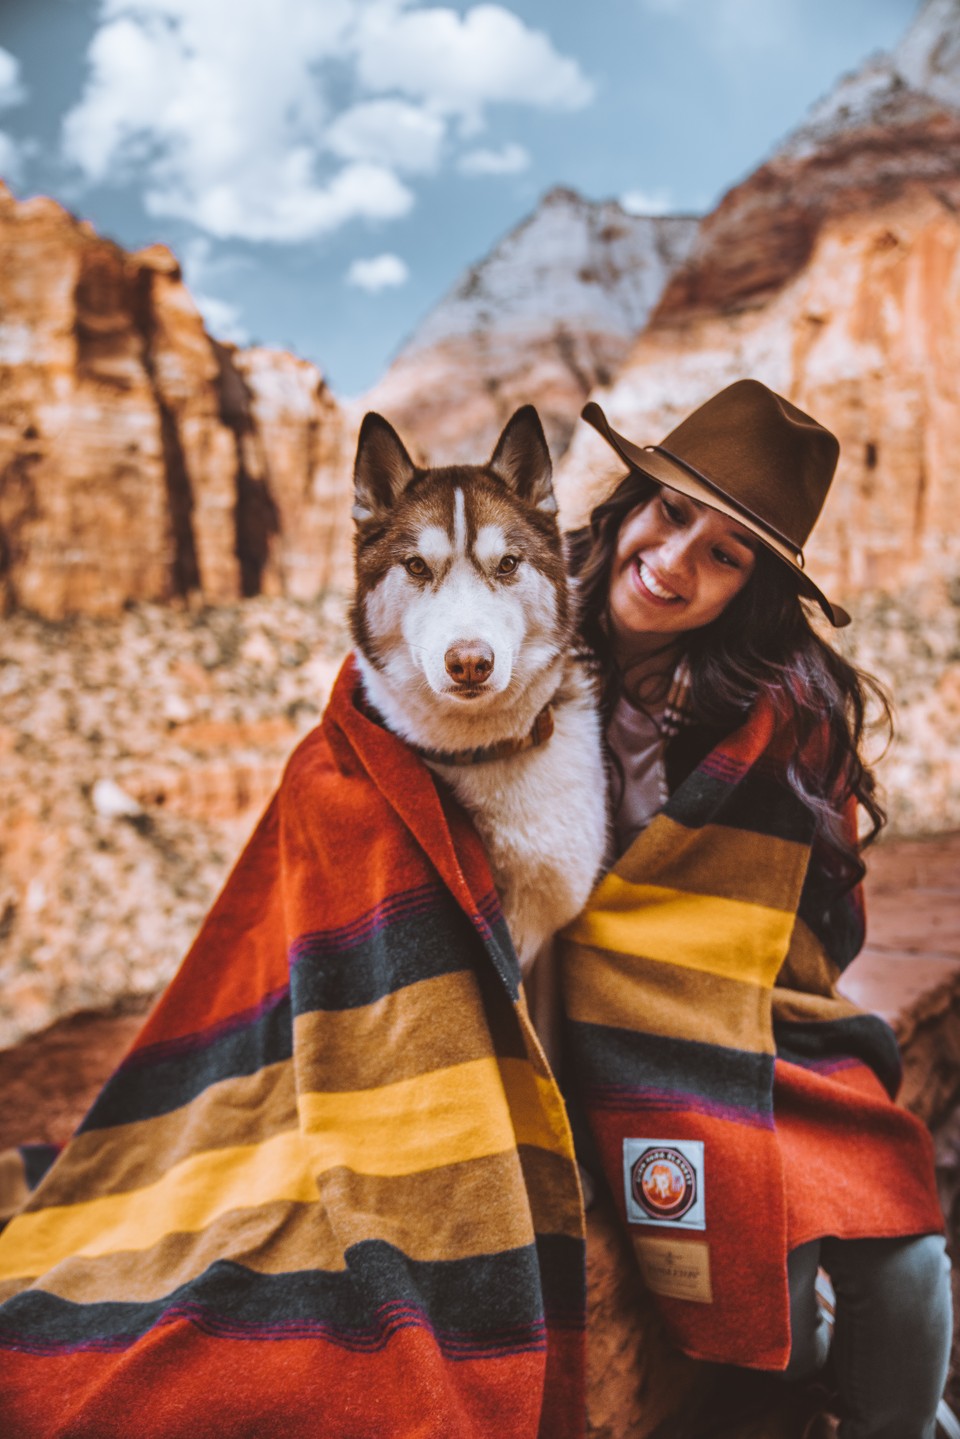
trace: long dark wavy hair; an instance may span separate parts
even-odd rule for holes
[[[850,888],[865,873],[860,853],[879,833],[886,820],[873,775],[860,754],[870,701],[878,708],[876,724],[892,736],[891,705],[878,681],[849,664],[812,626],[789,568],[760,544],[751,578],[716,620],[683,636],[690,673],[690,708],[692,721],[727,733],[738,727],[760,699],[766,696],[795,739],[794,754],[785,776],[791,789],[814,816],[816,839],[826,864],[842,888]],[[589,526],[571,536],[572,562],[578,578],[580,635],[598,664],[603,708],[607,719],[624,688],[624,677],[613,654],[606,621],[611,570],[619,530],[627,515],[660,492],[658,483],[641,472],[632,470],[591,514]],[[844,813],[851,794],[866,813],[869,828],[859,840],[852,840]],[[816,766],[805,757],[816,751]]]

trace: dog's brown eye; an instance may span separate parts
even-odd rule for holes
[[[424,560],[419,556],[415,555],[406,560],[404,564],[408,574],[415,578],[426,578],[430,576],[430,571]]]
[[[499,563],[497,570],[497,575],[508,575],[513,573],[517,568],[519,564],[519,557],[512,555],[505,555]]]

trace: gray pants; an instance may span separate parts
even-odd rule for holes
[[[826,1238],[801,1245],[787,1257],[793,1343],[786,1378],[804,1379],[822,1367],[831,1348],[828,1325],[816,1302],[815,1284],[818,1265],[829,1274],[836,1294],[836,1319],[832,1350],[835,1378],[845,1413],[839,1429],[840,1439],[934,1439],[936,1409],[946,1381],[952,1332],[950,1268],[942,1236],[925,1236],[921,1238],[846,1240]]]

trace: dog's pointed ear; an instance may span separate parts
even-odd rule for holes
[[[552,485],[552,463],[540,419],[534,406],[526,405],[516,411],[506,425],[498,441],[488,467],[521,499],[550,515],[557,513],[557,504]]]
[[[352,512],[354,520],[361,523],[383,515],[390,510],[416,474],[416,468],[400,438],[389,422],[376,412],[367,412],[360,427],[354,470],[355,501]]]

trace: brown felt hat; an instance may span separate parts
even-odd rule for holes
[[[834,626],[845,626],[851,619],[845,610],[831,602],[804,572],[803,548],[825,501],[840,453],[837,438],[808,415],[758,381],[747,378],[728,386],[687,416],[660,444],[640,447],[612,429],[599,405],[590,401],[581,416],[599,432],[627,464],[663,484],[708,505],[747,527],[795,573],[801,594],[816,600]]]

